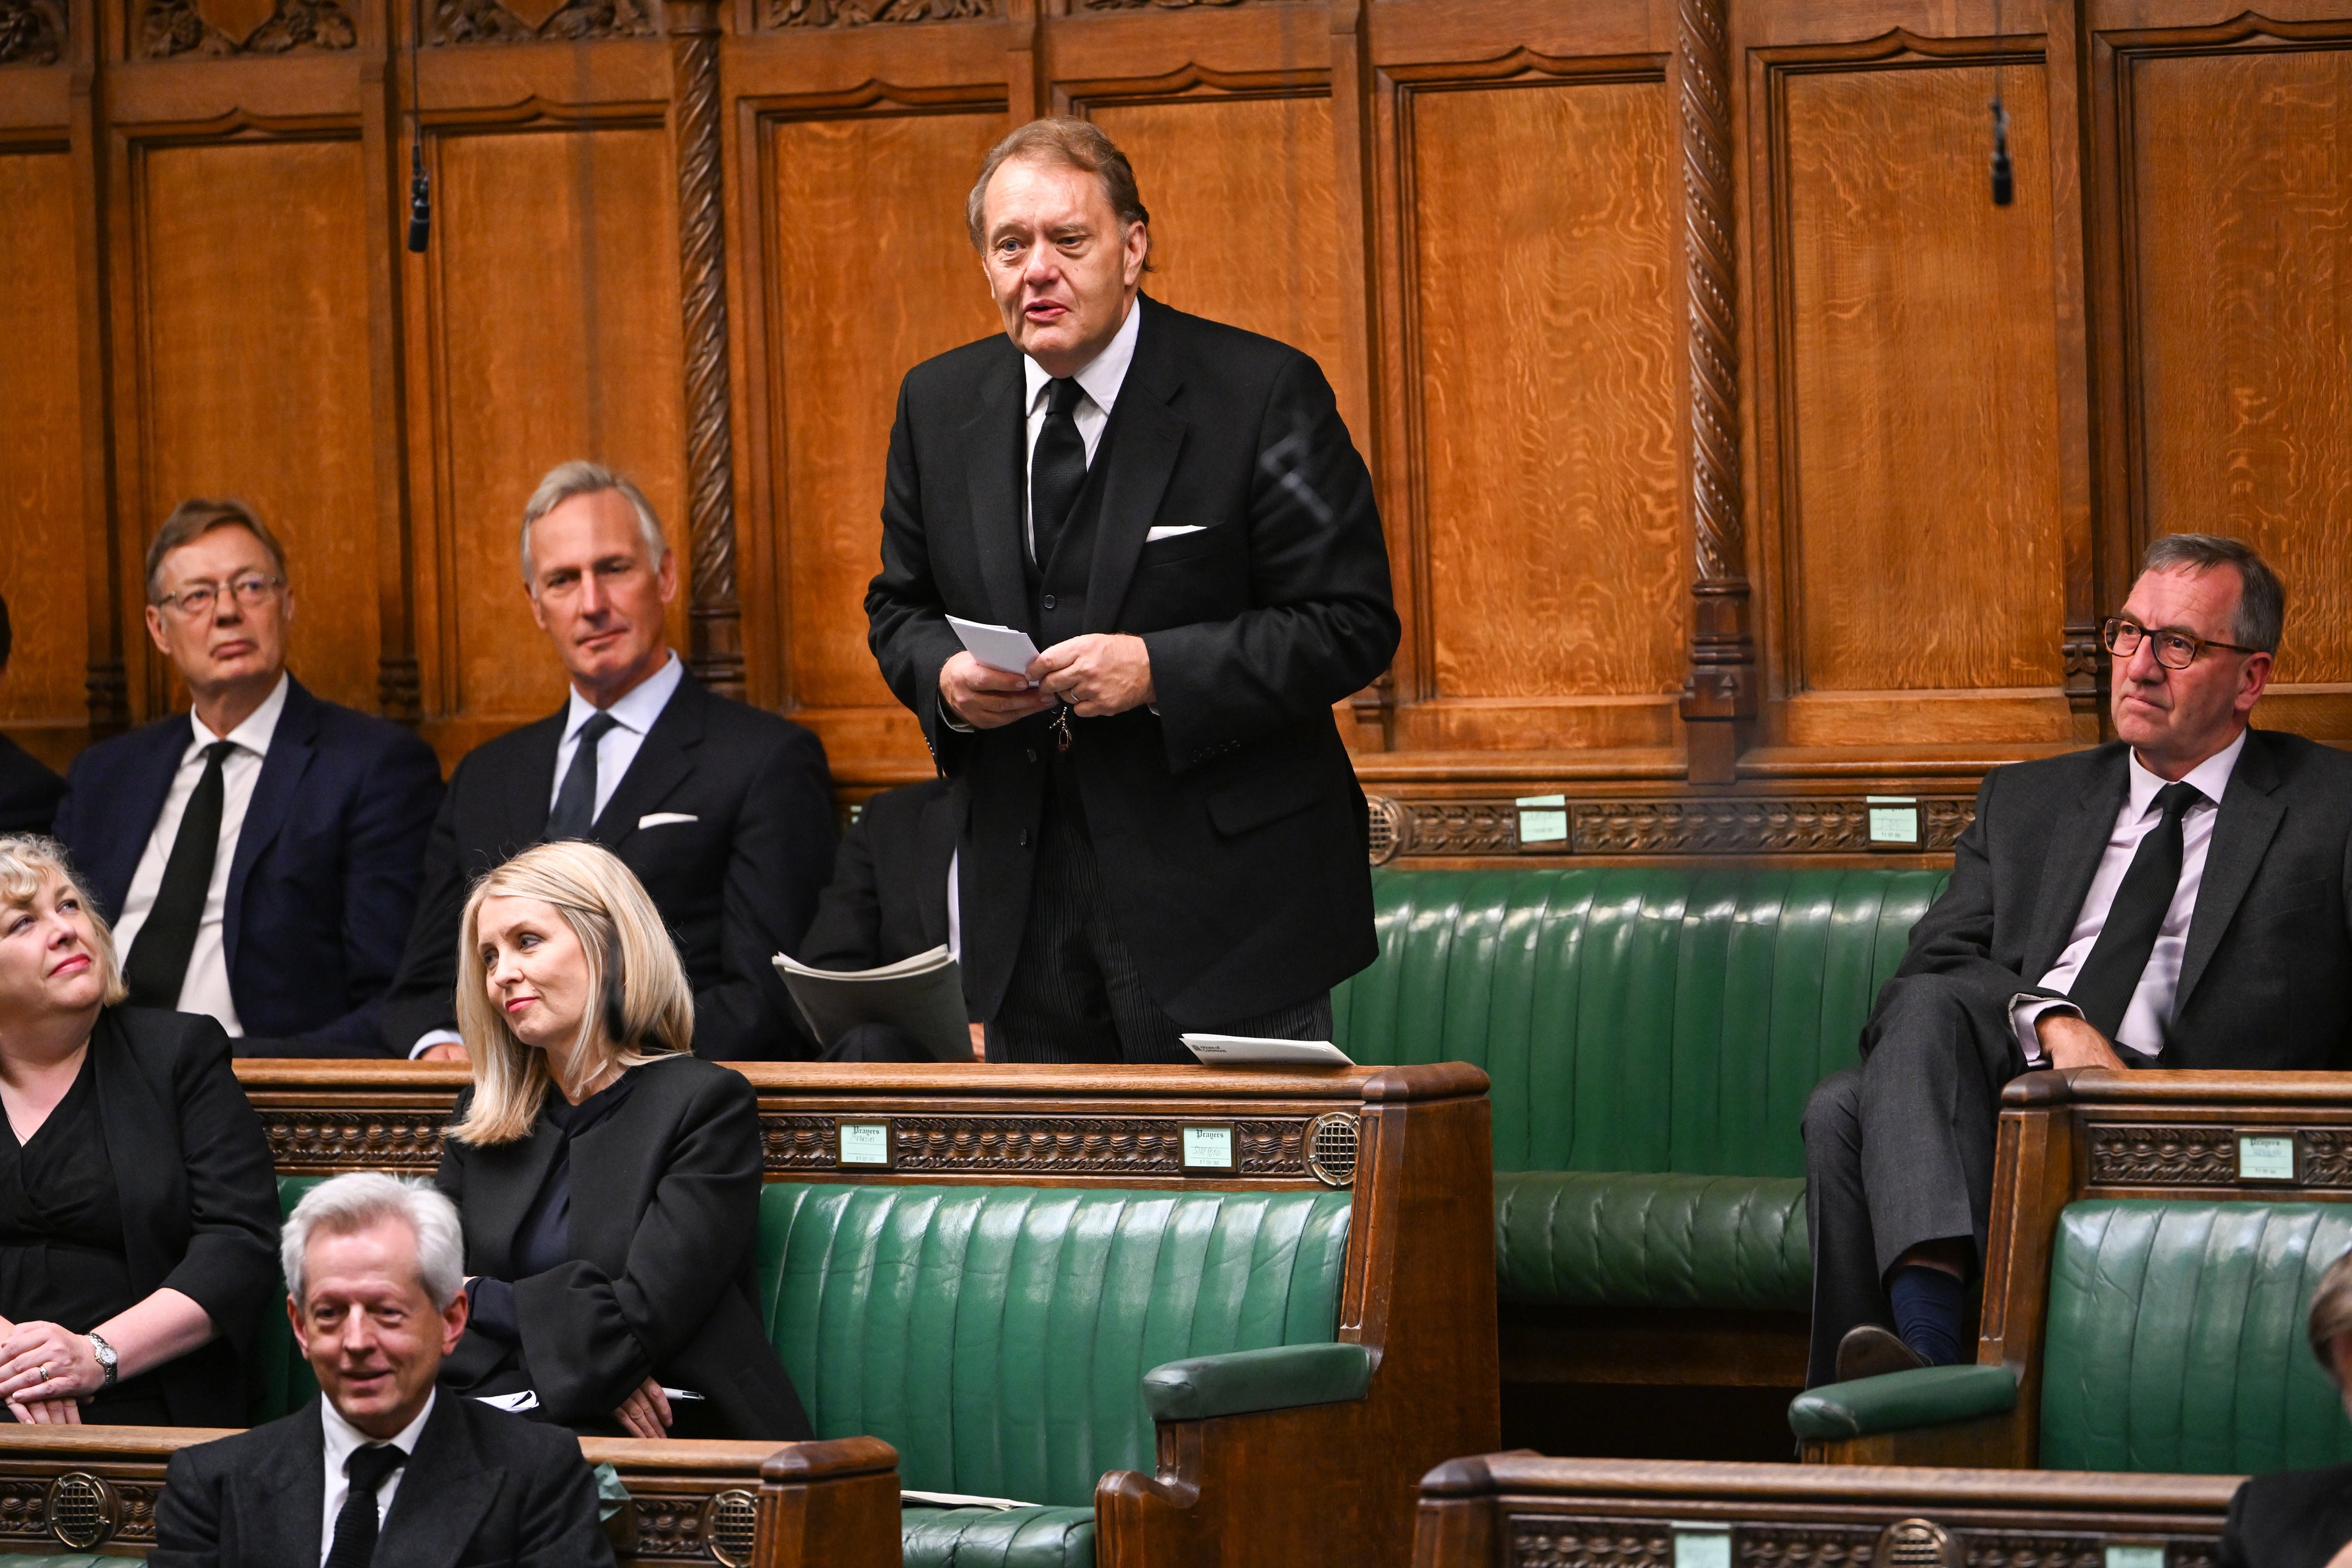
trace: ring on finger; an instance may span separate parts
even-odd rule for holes
[[[49,1363],[40,1363],[37,1370],[39,1382],[45,1383],[50,1380],[51,1374]]]

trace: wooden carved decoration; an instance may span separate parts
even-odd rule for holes
[[[1229,5],[1239,4],[1242,0],[1084,0],[1087,9],[1114,11],[1151,7],[1169,9],[1189,8],[1200,5]]]
[[[766,26],[776,28],[851,26],[887,23],[915,23],[992,18],[1001,15],[1002,0],[766,0]]]
[[[893,1170],[948,1175],[1087,1174],[1129,1178],[1184,1176],[1180,1121],[1164,1118],[1087,1118],[1063,1116],[972,1117],[925,1115],[889,1117]],[[838,1118],[827,1115],[768,1114],[763,1116],[767,1170],[781,1174],[840,1170]],[[1313,1180],[1307,1160],[1306,1117],[1237,1121],[1234,1125],[1237,1175]]]
[[[745,693],[736,573],[729,340],[724,246],[723,183],[719,123],[719,29],[712,6],[680,5],[671,17],[679,194],[689,498],[691,656],[695,676],[718,692],[740,700]]]
[[[1696,783],[1730,783],[1743,731],[1756,712],[1757,693],[1739,500],[1738,374],[1732,236],[1731,130],[1726,0],[1680,0],[1676,58],[1681,110],[1691,426],[1689,489],[1696,555],[1691,663],[1679,709],[1686,725],[1690,778]]]
[[[2237,1180],[2237,1139],[2232,1129],[2200,1126],[2093,1126],[2088,1129],[2090,1181],[2096,1185],[2139,1186],[2230,1186]]]
[[[0,0],[0,64],[52,65],[60,58],[66,33],[65,16],[58,0]]]
[[[502,43],[541,40],[570,41],[655,36],[656,30],[647,0],[438,0],[434,9],[431,42],[437,44]]]
[[[219,57],[244,54],[280,54],[304,48],[340,50],[355,47],[356,34],[351,16],[336,0],[147,0],[138,20],[139,48],[145,58],[161,58],[187,54]]]
[[[1796,854],[1854,854],[1873,851],[1868,801],[1854,797],[1748,797],[1723,799],[1572,800],[1568,803],[1569,836],[1566,841],[1528,845],[1530,852],[1574,855]],[[1479,857],[1519,853],[1516,800],[1403,801],[1370,795],[1371,859],[1377,865],[1402,857]],[[1948,853],[1973,818],[1972,796],[1920,797],[1918,853]]]
[[[1517,1568],[1672,1568],[1675,1559],[1674,1540],[1670,1526],[1642,1521],[1612,1523],[1524,1517],[1512,1521],[1513,1535],[1508,1561]]]
[[[2062,648],[2063,666],[2063,688],[2071,711],[2095,715],[2104,711],[2106,701],[2106,667],[2099,638],[2099,626],[2093,622],[2070,622],[2065,626]]]

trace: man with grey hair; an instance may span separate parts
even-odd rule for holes
[[[1987,1233],[1998,1108],[2007,1080],[2032,1068],[2342,1069],[2352,1067],[2352,755],[2247,722],[2269,681],[2284,619],[2284,589],[2255,551],[2230,538],[2179,533],[2156,540],[2122,608],[2105,622],[2115,741],[2098,748],[1994,770],[1983,782],[1946,892],[1921,920],[1860,1038],[1863,1064],[1823,1079],[1805,1109],[1808,1215],[1814,1258],[1811,1385],[1973,1358],[1965,1338]]]
[[[237,1436],[180,1450],[171,1461],[156,1516],[157,1544],[149,1561],[164,1568],[365,1568],[377,1560],[561,1568],[613,1563],[593,1479],[571,1433],[436,1391],[440,1362],[462,1335],[467,1316],[460,1225],[453,1204],[428,1185],[371,1172],[330,1178],[304,1196],[284,1226],[281,1248],[290,1324],[322,1390],[319,1404]]]
[[[679,593],[679,568],[651,503],[627,478],[592,462],[565,462],[548,473],[524,509],[519,537],[523,592],[570,679],[565,709],[478,747],[457,765],[425,848],[424,887],[400,970],[383,1008],[383,1047],[389,1055],[463,1059],[452,998],[459,917],[467,889],[482,873],[541,839],[584,838],[614,851],[642,881],[677,940],[696,994],[696,1052],[715,1059],[769,1059],[813,1054],[770,958],[796,952],[831,870],[836,834],[830,776],[821,742],[800,725],[705,690],[667,644],[666,619]]]

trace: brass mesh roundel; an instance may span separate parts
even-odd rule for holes
[[[61,1544],[77,1551],[87,1550],[105,1541],[112,1532],[116,1518],[115,1500],[110,1487],[104,1481],[85,1472],[69,1472],[56,1479],[48,1489],[46,1510],[50,1531]]]
[[[1403,843],[1405,814],[1402,805],[1392,798],[1370,795],[1367,799],[1369,821],[1369,860],[1374,866],[1385,864],[1398,853]]]
[[[709,1503],[705,1537],[714,1558],[730,1568],[741,1568],[751,1562],[756,1550],[757,1500],[755,1493],[740,1489],[719,1492]]]
[[[1359,1118],[1352,1112],[1337,1111],[1321,1114],[1309,1122],[1306,1131],[1306,1161],[1311,1173],[1332,1187],[1349,1187],[1356,1176],[1360,1134]]]
[[[1874,1568],[1957,1568],[1958,1555],[1953,1540],[1944,1529],[1928,1520],[1915,1518],[1892,1523],[1882,1532],[1873,1556]]]

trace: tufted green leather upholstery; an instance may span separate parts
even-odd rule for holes
[[[1092,1568],[1095,1559],[1095,1527],[1092,1508],[1040,1507],[1005,1510],[977,1509],[949,1510],[909,1508],[902,1511],[902,1547],[905,1568]]]
[[[2043,1368],[2040,1460],[2048,1468],[2200,1473],[2256,1473],[2352,1461],[2352,1435],[2340,1401],[2308,1349],[2305,1327],[2312,1292],[2329,1264],[2352,1246],[2352,1205],[2106,1200],[2078,1202],[2063,1210],[2053,1260]]]
[[[123,1557],[74,1552],[42,1553],[32,1552],[0,1552],[0,1568],[118,1568],[126,1561]]]
[[[1537,1171],[1497,1176],[1496,1217],[1498,1295],[1502,1300],[1584,1306],[1639,1304],[1665,1308],[1732,1309],[1803,1311],[1809,1307],[1811,1279],[1801,1179]]]

